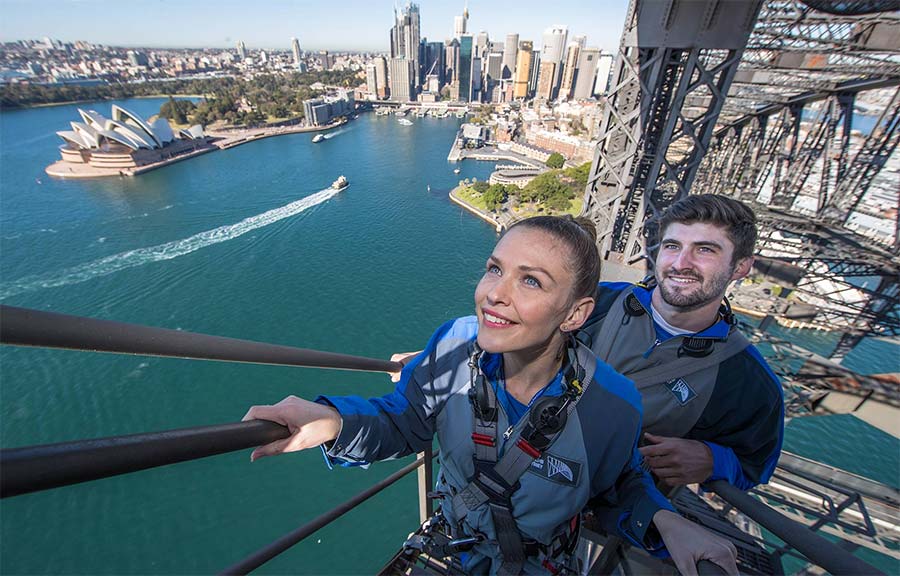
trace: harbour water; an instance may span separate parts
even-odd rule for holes
[[[86,181],[51,180],[42,169],[58,157],[56,132],[78,117],[75,105],[3,113],[0,117],[0,296],[4,304],[383,358],[397,351],[419,349],[442,321],[472,312],[472,292],[496,237],[493,228],[450,202],[446,194],[461,178],[487,179],[490,164],[464,162],[458,175],[444,159],[461,120],[420,118],[405,127],[390,116],[365,115],[314,145],[310,135],[287,135],[217,152],[133,178]],[[403,465],[407,461],[328,471],[317,450],[250,463],[247,451],[15,498],[0,502],[1,573],[172,574],[216,572],[327,510]],[[0,446],[9,447],[238,421],[252,403],[274,403],[289,394],[311,397],[319,393],[375,395],[392,389],[387,376],[381,375],[3,347],[0,353]],[[387,559],[418,521],[414,478],[410,477],[261,568],[258,573],[372,573]],[[791,422],[786,447],[897,486],[899,442],[848,417]],[[897,347],[848,357],[868,372],[900,371]],[[156,112],[163,100],[141,99],[120,103],[145,117]],[[338,195],[325,190],[342,173],[352,184]],[[106,116],[111,103],[97,103],[93,107]]]

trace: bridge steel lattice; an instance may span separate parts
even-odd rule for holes
[[[760,0],[755,2],[631,0],[601,124],[601,139],[593,163],[585,197],[586,211],[597,224],[601,254],[615,274],[654,251],[656,241],[652,219],[674,201],[690,193],[716,193],[734,196],[753,205],[761,221],[760,251],[767,256],[806,271],[792,287],[799,298],[819,307],[818,325],[844,334],[831,356],[840,361],[865,335],[900,335],[900,256],[900,167],[884,170],[900,141],[900,4],[895,0]],[[862,220],[893,213],[892,233],[866,237]],[[887,204],[876,211],[864,199],[877,183]],[[868,133],[854,133],[855,112],[861,109],[871,118]]]

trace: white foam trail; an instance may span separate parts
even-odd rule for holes
[[[150,263],[173,259],[206,247],[233,239],[252,231],[298,214],[328,200],[337,194],[338,190],[329,188],[281,207],[247,218],[237,223],[202,232],[187,238],[155,246],[127,251],[66,269],[56,274],[34,275],[24,277],[0,289],[0,300],[16,295],[41,289],[59,287],[83,282],[127,269]]]
[[[344,133],[350,130],[348,129],[350,128],[341,128],[333,132],[326,134],[324,138],[329,139],[333,137]]]

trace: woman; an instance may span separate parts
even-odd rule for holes
[[[289,427],[292,436],[255,449],[250,459],[324,445],[329,458],[350,463],[396,458],[425,449],[438,434],[441,467],[436,490],[441,494],[442,525],[451,538],[476,542],[462,560],[469,573],[537,573],[576,568],[568,552],[579,513],[590,498],[608,505],[598,511],[611,531],[618,531],[635,544],[663,554],[661,536],[682,573],[696,573],[695,562],[708,557],[736,575],[733,547],[679,517],[640,468],[636,448],[641,418],[640,397],[629,381],[601,362],[571,336],[591,314],[600,266],[592,229],[571,218],[537,217],[516,223],[497,243],[475,292],[475,316],[450,321],[437,330],[422,353],[404,368],[395,392],[381,398],[319,397],[314,403],[291,396],[273,406],[253,406],[243,419],[268,419]]]

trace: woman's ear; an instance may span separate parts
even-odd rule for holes
[[[571,332],[577,330],[586,322],[594,308],[595,302],[594,297],[585,297],[575,301],[572,305],[570,312],[565,321],[561,324],[560,329],[564,332]]]

